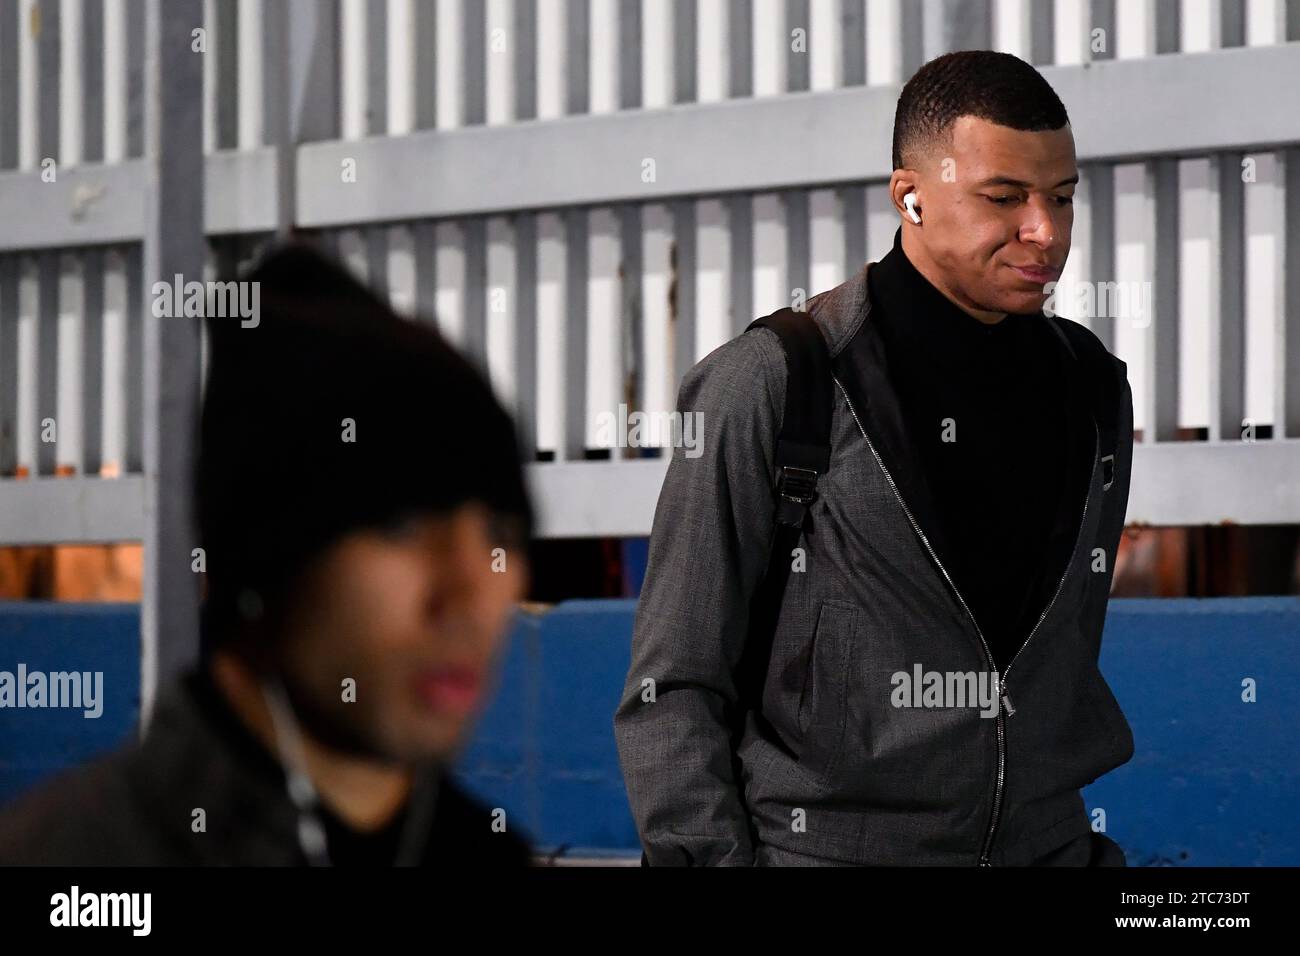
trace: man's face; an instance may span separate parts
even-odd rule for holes
[[[968,115],[954,122],[949,156],[930,156],[916,173],[924,225],[912,232],[949,295],[959,303],[986,312],[1037,313],[1047,296],[1043,285],[1058,280],[1069,253],[1073,220],[1072,199],[1078,177],[1073,138],[1068,125],[1056,131],[1021,132]]]
[[[496,662],[515,603],[523,597],[527,577],[526,556],[495,530],[487,510],[471,504],[448,516],[419,516],[391,531],[353,532],[333,545],[311,565],[297,589],[286,623],[280,667],[295,710],[309,731],[321,742],[343,750],[398,762],[452,758],[491,692]],[[355,681],[355,694],[346,693],[345,681]]]

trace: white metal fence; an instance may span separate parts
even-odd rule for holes
[[[247,259],[260,241],[291,225],[317,232],[400,309],[433,319],[487,368],[539,458],[531,467],[546,536],[647,534],[665,461],[620,448],[598,461],[597,416],[620,405],[668,412],[683,371],[758,315],[831,286],[888,248],[898,221],[885,196],[894,105],[900,83],[928,58],[952,48],[997,47],[1038,63],[1070,109],[1084,179],[1077,194],[1075,242],[1065,280],[1152,281],[1154,313],[1146,323],[1080,315],[1129,365],[1142,437],[1128,518],[1154,524],[1300,522],[1300,4],[1286,0],[485,0],[207,0],[192,38],[203,73],[204,207],[211,262]],[[144,0],[0,0],[0,476],[0,504],[0,543],[141,539],[146,515],[143,408],[145,281]],[[1172,441],[1184,426],[1208,428],[1209,442]]]

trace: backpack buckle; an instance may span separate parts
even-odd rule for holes
[[[1103,491],[1109,490],[1114,480],[1114,453],[1103,457],[1101,460],[1103,471]]]
[[[783,498],[797,504],[806,506],[816,498],[816,485],[818,473],[814,470],[789,466],[783,466],[777,484],[777,492]]]

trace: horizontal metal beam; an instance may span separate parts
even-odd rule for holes
[[[1069,113],[1079,161],[1129,161],[1158,156],[1198,156],[1238,148],[1245,152],[1269,149],[1300,141],[1300,110],[1285,106],[1285,99],[1268,100],[1268,90],[1300,89],[1300,43],[1128,59],[1101,60],[1079,66],[1042,68],[1041,72],[1061,98]]]
[[[136,159],[114,164],[91,164],[60,169],[54,182],[44,182],[39,172],[0,172],[0,252],[140,242],[143,234],[145,161]],[[204,201],[205,230],[208,235],[244,234],[275,230],[276,191],[276,150],[264,147],[250,150],[212,152],[205,157],[205,188]]]
[[[537,463],[526,466],[529,489],[538,510],[537,538],[631,537],[648,535],[659,493],[668,465],[668,459],[641,459],[643,460]]]
[[[249,150],[210,152],[205,158],[204,214],[206,235],[263,233],[276,231],[277,193],[277,162],[276,147],[267,146]]]
[[[0,545],[45,545],[69,543],[106,543],[142,540],[144,528],[144,485],[141,477],[133,475],[110,479],[74,477],[0,480]]]
[[[1231,523],[1246,525],[1300,523],[1300,440],[1263,440],[1256,442],[1177,442],[1135,445],[1133,476],[1126,519],[1128,525],[1174,526]],[[530,465],[530,486],[540,511],[539,538],[648,536],[667,463],[666,459],[636,461],[545,463]]]
[[[482,127],[417,132],[406,137],[308,144],[298,149],[299,224],[312,228],[391,220],[433,218],[570,206],[655,201],[676,197],[884,180],[891,174],[892,125],[899,89],[895,86],[871,86]],[[1260,90],[1300,89],[1300,43],[1043,68],[1069,110],[1080,161],[1141,159],[1164,155],[1204,155],[1223,150],[1248,150],[1300,142],[1300,110],[1243,108],[1241,104],[1258,103]],[[340,170],[347,159],[355,162],[357,182],[340,185]]]
[[[1231,523],[1246,525],[1300,523],[1300,439],[1250,442],[1177,442],[1135,445],[1133,476],[1126,519],[1128,525],[1174,526]],[[530,465],[530,484],[540,511],[539,538],[648,536],[667,463],[667,459],[637,461],[546,463]]]
[[[84,245],[139,242],[143,227],[143,186],[144,166],[141,159],[112,164],[90,164],[58,170],[56,182],[44,182],[40,172],[7,171],[0,174],[0,251],[74,247]]]
[[[100,543],[142,540],[144,528],[144,492],[141,477],[133,475],[114,479],[82,478],[0,479],[0,546],[72,543]],[[539,463],[526,466],[528,485],[539,510],[537,536],[543,538],[647,535],[668,461],[649,459],[640,461]]]
[[[1148,443],[1135,446],[1133,478],[1126,518],[1126,524],[1159,526],[1233,524],[1251,525],[1300,523],[1300,439],[1283,440]]]
[[[1126,524],[1155,526],[1300,523],[1300,439],[1250,442],[1177,442],[1137,445]],[[526,465],[528,486],[538,509],[537,538],[634,537],[649,535],[659,492],[668,464],[667,458],[641,460],[538,463]],[[143,534],[143,487],[138,475],[114,479],[78,478],[0,479],[0,545],[114,542],[140,540]]]
[[[407,136],[304,144],[298,147],[298,225],[311,228],[733,193],[887,180],[897,86],[873,86],[508,124],[415,132]],[[1300,43],[1042,68],[1069,110],[1080,162],[1137,160],[1164,155],[1206,155],[1225,150],[1247,151],[1300,143],[1300,110],[1240,108],[1257,100],[1259,89],[1300,89]],[[44,183],[38,172],[0,172],[0,252],[139,241],[143,230],[143,163],[132,160],[112,165],[91,164],[59,170],[57,182]],[[273,232],[277,197],[275,150],[263,148],[212,152],[206,157],[205,228],[208,235]],[[342,182],[343,161],[355,161],[357,182]]]

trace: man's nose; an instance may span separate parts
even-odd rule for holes
[[[503,596],[503,579],[511,571],[508,562],[519,557],[505,552],[485,532],[486,523],[482,515],[466,508],[454,517],[449,542],[441,563],[444,606],[449,618],[453,618],[466,636],[488,641],[502,625],[503,608],[510,604],[509,598]]]
[[[1025,218],[1020,225],[1019,236],[1020,241],[1037,245],[1044,250],[1051,250],[1062,244],[1065,239],[1065,224],[1059,220],[1050,200],[1045,198],[1029,200],[1025,208]]]

